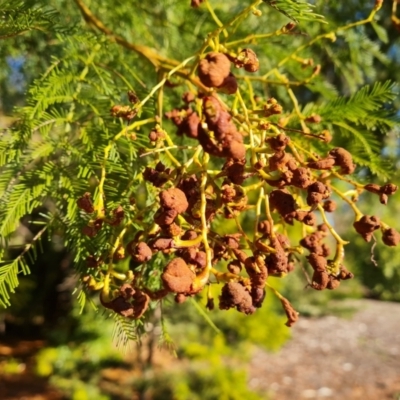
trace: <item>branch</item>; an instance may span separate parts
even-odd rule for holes
[[[179,61],[161,56],[157,51],[147,46],[134,44],[127,41],[122,37],[116,34],[102,23],[90,10],[84,3],[82,0],[74,0],[81,12],[83,17],[88,24],[96,28],[103,33],[111,38],[117,43],[126,49],[134,51],[145,58],[157,68],[162,68],[168,70],[181,65]],[[207,93],[208,90],[197,78],[191,75],[189,71],[181,70],[176,73],[177,75],[189,80],[193,84]]]
[[[160,67],[162,62],[174,66],[178,66],[179,62],[175,60],[169,59],[160,55],[154,50],[147,46],[139,45],[134,44],[127,41],[122,37],[116,34],[111,30],[104,25],[90,10],[84,3],[82,0],[74,0],[81,12],[83,17],[88,24],[93,26],[106,35],[111,37],[114,41],[122,46],[139,54],[146,58],[149,61],[156,67]]]

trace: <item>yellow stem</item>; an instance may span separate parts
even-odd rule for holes
[[[197,160],[202,150],[202,146],[200,145],[195,148],[196,149],[192,157],[187,161],[186,162],[183,166],[184,170],[185,169],[189,168],[191,164]],[[207,172],[208,174],[208,171]]]
[[[286,300],[284,296],[283,296],[273,287],[267,282],[265,284],[266,288],[267,287],[281,300]]]
[[[295,51],[286,57],[281,60],[278,64],[278,68],[282,66],[291,59],[298,53],[317,42],[324,38],[328,39],[335,40],[336,38],[335,34],[340,31],[344,31],[353,28],[353,27],[363,25],[372,22],[375,15],[380,7],[374,8],[366,19],[351,23],[342,27],[338,27],[338,28],[330,32],[319,35],[314,38],[307,43],[303,45],[298,47]]]
[[[148,95],[137,105],[137,109],[138,109],[142,108],[147,101],[154,95],[154,93],[164,85],[170,77],[178,71],[186,66],[189,62],[195,58],[194,56],[187,58],[174,68],[169,71],[166,75],[158,84],[154,86]]]
[[[227,47],[238,46],[244,44],[251,43],[255,43],[259,39],[264,39],[268,38],[282,34],[282,29],[280,29],[270,33],[264,34],[252,34],[250,35],[245,38],[230,42],[224,43],[224,46]]]
[[[347,202],[354,212],[356,221],[362,218],[363,214],[357,207],[354,203],[354,202],[349,199],[339,190],[333,186],[330,186],[331,189],[341,198],[346,202]]]
[[[166,151],[175,149],[180,150],[190,150],[197,149],[197,147],[191,146],[182,146],[172,145],[174,146],[163,147],[156,149],[148,149],[149,151],[140,154],[140,157],[144,157],[152,154],[159,153]]]
[[[253,190],[257,190],[258,189],[264,185],[264,182],[262,181],[259,182],[248,186],[242,187],[243,192],[246,194],[251,191]]]
[[[206,208],[207,206],[206,191],[205,191],[207,183],[207,165],[209,161],[209,157],[208,153],[204,153],[202,165],[203,165],[203,171],[200,186],[200,199],[201,203],[200,207],[201,219],[201,237],[204,248],[206,255],[206,267],[196,276],[196,282],[192,285],[196,288],[199,288],[205,285],[209,277],[210,272],[212,268],[212,255],[208,240],[208,227],[206,217]]]
[[[264,188],[262,187],[261,186],[260,190],[256,205],[256,215],[254,223],[254,236],[253,238],[254,242],[257,238],[258,232],[258,225],[261,213],[261,204],[263,200],[264,194]]]
[[[239,99],[239,103],[240,103],[243,110],[244,116],[245,121],[247,125],[250,138],[251,158],[251,164],[254,166],[257,162],[256,152],[254,151],[255,145],[254,136],[250,121],[249,122],[249,117],[247,108],[245,103],[240,93],[239,89],[236,94],[237,98]]]
[[[220,28],[223,28],[223,24],[219,19],[211,5],[209,1],[207,0],[205,2],[207,8],[215,22]],[[224,28],[223,33],[226,38],[228,35],[227,31]]]
[[[269,235],[273,238],[275,236],[274,229],[274,221],[271,214],[269,200],[269,196],[268,192],[266,192],[265,197],[265,210],[267,218],[270,224],[271,230],[271,234]]]
[[[349,242],[343,240],[337,233],[331,225],[327,219],[326,216],[325,212],[321,204],[318,204],[317,207],[319,210],[321,214],[322,218],[324,222],[327,226],[330,232],[335,239],[339,245],[345,245],[349,243]]]
[[[199,235],[197,238],[190,240],[182,240],[178,238],[174,238],[173,243],[174,247],[182,248],[185,247],[189,247],[198,246],[204,239],[203,235]]]
[[[293,91],[290,87],[287,87],[287,91],[293,103],[295,111],[300,121],[302,128],[305,133],[309,133],[310,131],[308,127],[306,125],[304,121],[304,117],[305,118],[301,112],[298,102],[298,101]]]

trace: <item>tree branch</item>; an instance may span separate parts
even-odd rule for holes
[[[160,67],[162,62],[163,63],[175,66],[179,65],[179,62],[162,56],[154,50],[149,47],[141,45],[137,45],[129,42],[122,37],[116,34],[102,23],[102,21],[97,18],[84,3],[82,0],[74,0],[80,10],[83,17],[86,22],[93,27],[102,32],[106,35],[112,38],[114,41],[122,46],[139,54],[146,58],[149,61],[156,67]]]

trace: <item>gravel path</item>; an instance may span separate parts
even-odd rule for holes
[[[256,351],[249,366],[250,387],[268,394],[272,400],[300,400],[313,399],[336,400],[400,400],[400,303],[392,303],[367,300],[357,300],[343,303],[345,309],[353,308],[357,311],[348,319],[331,316],[315,318],[302,318],[292,327],[293,337],[278,353],[271,353],[261,350]],[[27,358],[25,371],[21,374],[0,376],[0,400],[58,400],[62,398],[60,394],[49,386],[45,379],[40,379],[33,374],[30,355],[43,346],[40,342],[20,342],[13,346],[0,345],[0,356],[7,357],[11,352],[18,359],[23,356]],[[165,360],[172,363],[170,354]]]
[[[254,354],[250,367],[250,388],[270,393],[272,400],[321,399],[337,399],[350,400],[354,399],[373,400],[389,399],[400,400],[400,304],[367,300],[356,300],[348,304],[357,310],[351,318],[347,319],[331,316],[315,319],[301,318],[293,328],[293,337],[281,351],[273,354],[260,350]]]

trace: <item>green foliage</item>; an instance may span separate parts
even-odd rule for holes
[[[312,271],[303,263],[302,268],[287,277],[287,281],[281,293],[286,296],[293,296],[296,300],[295,305],[296,309],[300,314],[300,318],[310,317],[315,318],[331,315],[335,315],[344,318],[348,318],[352,316],[356,310],[351,304],[351,299],[361,299],[365,294],[365,289],[361,281],[363,280],[358,270],[352,262],[350,256],[346,266],[356,274],[356,279],[346,282],[346,285],[342,285],[337,289],[333,291],[329,291],[317,292],[306,286],[304,269],[308,275],[312,277]],[[350,300],[350,305],[345,301]],[[346,259],[348,254],[346,252]]]
[[[356,93],[348,98],[340,97],[321,106],[313,108],[312,111],[318,113],[327,122],[334,122],[339,118],[350,122],[357,125],[363,125],[370,130],[377,129],[386,132],[390,129],[395,127],[399,120],[394,109],[388,108],[383,108],[381,104],[391,103],[398,94],[396,85],[393,82],[388,81],[384,82],[376,82],[372,87],[368,85],[363,87]]]
[[[139,390],[145,395],[154,400],[182,400],[189,399],[198,400],[202,399],[209,400],[239,400],[245,398],[251,400],[261,400],[267,398],[248,389],[245,371],[215,365],[211,367],[204,363],[193,363],[184,371],[180,371],[176,373],[165,373],[157,374],[151,379],[144,379],[138,383]]]
[[[382,245],[381,241],[377,239],[377,244],[376,249],[372,249],[364,244],[361,238],[354,238],[352,246],[348,250],[349,265],[354,271],[366,289],[366,295],[372,298],[390,301],[400,301],[399,287],[400,283],[400,273],[397,260],[400,254],[398,248],[386,248]],[[354,246],[358,246],[358,249],[364,249],[360,256]],[[372,262],[371,257],[375,260],[377,265]]]
[[[114,316],[116,322],[114,331],[113,336],[114,341],[117,347],[125,348],[128,346],[129,342],[133,342],[138,341],[138,322],[127,319],[119,315]]]
[[[204,309],[205,299],[200,299],[185,303],[177,309],[171,305],[164,309],[166,328],[177,348],[178,355],[200,361],[205,361],[218,364],[223,356],[228,356],[238,360],[247,359],[256,346],[272,351],[278,350],[290,337],[290,329],[284,325],[285,317],[281,315],[279,302],[273,294],[269,292],[265,300],[264,306],[250,318],[233,310],[225,311],[215,310],[211,312]],[[218,288],[213,289],[214,295],[218,296]],[[279,286],[279,282],[274,282],[275,286]],[[199,313],[199,308],[204,311]]]
[[[16,359],[12,357],[10,358],[0,364],[0,371],[2,375],[16,375],[22,373],[24,369],[24,365],[17,359]]]
[[[0,17],[0,38],[2,39],[22,34],[28,31],[33,30],[45,31],[50,29],[54,31],[57,27],[59,16],[58,11],[51,7],[47,7],[37,2],[25,1],[4,0],[0,2]]]
[[[309,104],[304,111],[307,115],[318,114],[323,118],[323,123],[326,127],[335,129],[339,137],[334,139],[337,145],[346,145],[347,150],[351,152],[356,163],[369,168],[371,172],[386,180],[393,171],[391,161],[381,157],[380,150],[383,143],[376,132],[386,133],[398,126],[400,117],[394,108],[390,106],[398,94],[397,85],[390,81],[383,82],[376,82],[372,87],[368,85],[363,87],[353,95],[349,97],[339,97],[319,106]]]
[[[49,377],[50,383],[59,389],[68,399],[81,400],[95,398],[106,400],[111,398],[98,387],[100,377],[98,372],[103,368],[109,367],[124,366],[121,352],[109,345],[114,326],[112,319],[105,319],[99,324],[99,316],[93,308],[87,307],[81,315],[76,306],[71,314],[79,321],[72,330],[68,329],[53,330],[49,335],[50,346],[39,351],[35,357],[36,363],[35,371],[38,376]]]
[[[174,368],[164,371],[157,368],[145,368],[140,366],[138,352],[133,348],[122,357],[121,351],[109,347],[109,338],[114,325],[111,318],[99,322],[99,316],[92,307],[87,307],[80,316],[76,306],[72,314],[80,320],[73,333],[61,341],[59,333],[53,332],[52,345],[39,351],[35,357],[36,364],[35,369],[37,376],[48,377],[51,384],[63,393],[66,398],[80,400],[95,398],[107,400],[112,398],[129,399],[134,395],[145,396],[153,400],[162,399],[233,399],[266,399],[247,388],[247,371],[236,367],[237,357],[224,361],[222,357],[235,353],[229,350],[222,335],[209,335],[214,344],[209,343],[204,353],[195,352],[194,342],[190,349],[186,347],[187,341],[178,340],[181,336],[180,330],[172,329],[179,357],[174,364]],[[195,327],[196,318],[191,311],[184,316],[189,327]],[[197,329],[197,337],[191,340],[208,340],[201,329]],[[12,372],[16,367],[17,362],[10,362],[6,369]],[[146,347],[149,338],[145,337],[142,346]],[[159,357],[170,357],[160,352]],[[113,378],[107,380],[107,373]]]
[[[9,262],[3,261],[5,262],[0,263],[0,306],[5,307],[11,305],[10,301],[10,293],[14,293],[16,288],[19,284],[18,278],[18,274],[28,274],[30,271],[25,259],[22,257]]]
[[[314,13],[314,6],[309,3],[305,1],[289,0],[262,0],[266,3],[289,18],[296,22],[303,21],[308,21],[325,22],[325,16]]]

